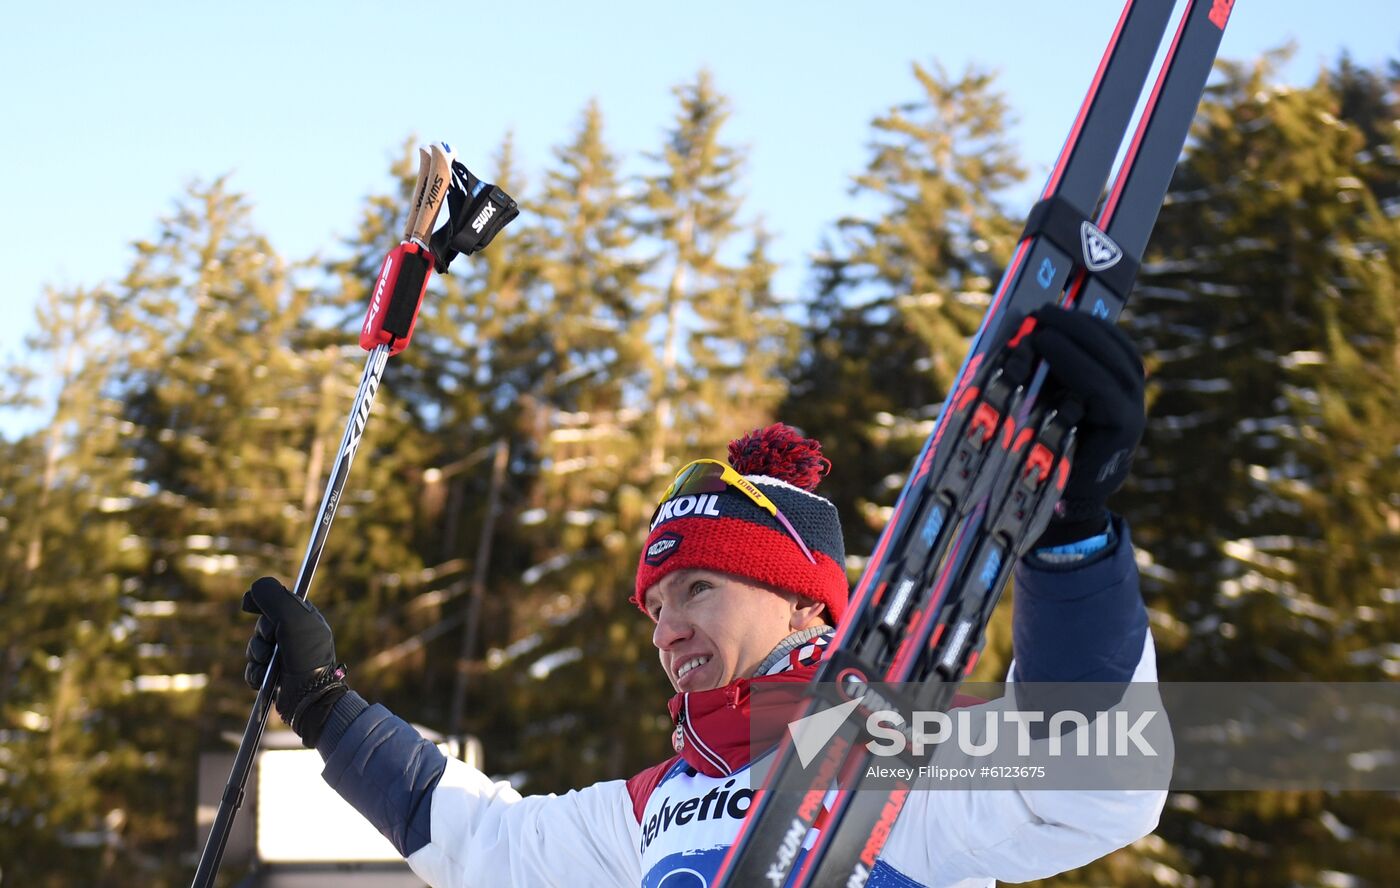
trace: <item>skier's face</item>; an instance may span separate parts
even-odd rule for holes
[[[801,600],[796,596],[728,574],[708,570],[688,569],[671,572],[647,591],[643,602],[656,623],[653,638],[663,668],[676,691],[699,691],[721,687],[739,678],[749,677],[776,645],[794,631],[819,623],[822,606]]]

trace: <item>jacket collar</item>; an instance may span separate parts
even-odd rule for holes
[[[776,743],[789,719],[784,714],[800,702],[786,695],[761,694],[758,712],[754,711],[752,689],[755,684],[797,684],[811,681],[834,634],[834,629],[824,626],[824,631],[795,633],[777,646],[765,663],[764,674],[737,680],[723,687],[703,691],[677,693],[667,704],[675,727],[672,737],[673,747],[692,768],[711,777],[727,776],[750,764],[752,748],[766,749]],[[763,716],[754,721],[754,714]]]

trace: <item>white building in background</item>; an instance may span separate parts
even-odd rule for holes
[[[246,798],[234,823],[220,869],[252,871],[235,888],[420,888],[425,884],[413,874],[389,842],[321,779],[323,761],[317,751],[303,748],[297,736],[288,730],[266,731],[250,775]],[[214,820],[234,759],[234,752],[201,754],[199,765],[197,821],[197,849],[202,849]],[[481,745],[474,737],[446,738],[420,726],[414,727],[447,755],[481,768]]]

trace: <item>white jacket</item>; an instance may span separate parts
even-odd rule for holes
[[[704,887],[738,830],[748,803],[730,804],[734,794],[746,789],[747,769],[728,779],[688,773],[682,763],[652,792],[639,821],[624,780],[607,781],[562,795],[522,797],[506,783],[495,782],[460,761],[450,761],[431,798],[431,841],[407,858],[414,871],[437,888],[508,888],[546,885],[669,888]],[[881,856],[869,886],[985,886],[996,880],[1019,882],[1049,876],[1088,863],[1153,831],[1165,801],[1166,791],[1034,791],[944,790],[912,792]],[[1157,678],[1151,637],[1147,635],[1133,681],[1150,682]],[[662,821],[669,814],[667,826],[645,842],[641,824]],[[703,810],[689,799],[703,800],[708,793],[713,801]]]
[[[747,766],[726,777],[709,777],[678,761],[644,796],[635,798],[624,780],[606,781],[561,795],[525,796],[459,761],[446,759],[380,705],[371,707],[352,693],[337,710],[320,743],[327,781],[389,837],[418,875],[437,888],[533,888],[537,886],[707,888],[727,848],[732,844],[752,796]],[[929,886],[978,886],[1042,878],[1084,865],[1153,831],[1165,801],[1166,790],[1026,790],[948,789],[921,791],[911,791],[868,884],[872,888]],[[1045,596],[1017,600],[1017,621],[1034,620],[1035,627],[1017,625],[1018,652],[1030,655],[1012,674],[1026,680],[1156,681],[1154,649],[1136,583],[1130,546],[1124,537],[1113,556],[1069,575],[1044,576]],[[1036,651],[1021,630],[1054,640],[1054,647]],[[1099,665],[1115,662],[1108,680]],[[1068,658],[1052,667],[1046,665],[1053,656]]]

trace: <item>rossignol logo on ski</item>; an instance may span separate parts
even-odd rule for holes
[[[488,204],[477,216],[471,223],[471,227],[476,233],[480,234],[483,230],[485,226],[495,213],[495,207]]]
[[[1223,30],[1228,22],[1235,0],[1213,0],[1212,8],[1208,16],[1209,20],[1217,27]]]
[[[668,532],[648,546],[645,555],[645,563],[653,567],[658,566],[674,553],[684,538],[679,534]]]
[[[1088,221],[1083,221],[1080,230],[1084,261],[1087,269],[1092,272],[1102,271],[1112,267],[1120,261],[1123,255],[1121,248],[1100,229]]]

